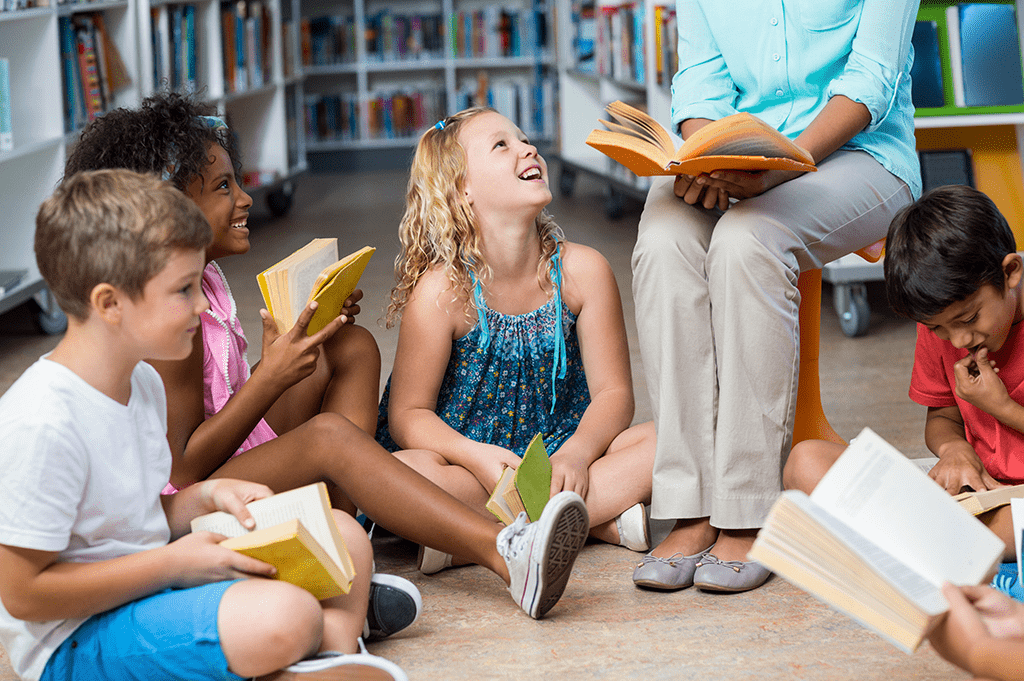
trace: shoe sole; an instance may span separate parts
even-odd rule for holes
[[[641,587],[647,589],[662,591],[676,591],[688,588],[694,585],[692,584],[669,585],[661,582],[659,582],[648,580],[634,580],[635,586]]]
[[[543,547],[546,559],[543,564],[546,568],[545,573],[540,575],[532,608],[527,609],[529,616],[539,619],[552,609],[562,595],[570,577],[575,560],[584,544],[589,532],[589,519],[585,507],[580,500],[569,500],[563,508],[559,509],[547,546]]]
[[[367,625],[369,632],[365,637],[365,641],[379,641],[407,628],[417,621],[422,612],[422,598],[417,588],[407,579],[393,575],[377,573],[371,577],[371,596],[367,614]],[[411,620],[396,627],[392,627],[393,622],[388,622],[386,628],[375,610],[375,598],[372,593],[376,590],[386,590],[395,592],[409,601],[414,612]]]

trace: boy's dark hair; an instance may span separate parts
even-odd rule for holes
[[[155,176],[118,169],[80,172],[65,180],[41,206],[36,218],[35,249],[39,270],[62,310],[82,322],[89,316],[91,291],[99,284],[108,283],[137,300],[142,294],[146,283],[162,270],[175,250],[183,249],[204,251],[213,238],[211,228],[199,207],[179,190]]]
[[[147,173],[154,173],[170,181],[183,192],[194,177],[201,176],[209,161],[207,147],[211,142],[219,144],[228,152],[237,180],[240,176],[241,165],[234,134],[222,127],[214,129],[202,116],[218,116],[215,106],[175,92],[158,92],[145,99],[137,109],[117,108],[97,118],[86,126],[71,151],[65,166],[65,179],[84,170],[122,168]]]
[[[1007,222],[995,205],[984,193],[964,185],[949,185],[933,189],[898,213],[889,228],[884,261],[885,285],[890,306],[895,312],[916,321],[923,321],[940,313],[952,304],[966,299],[987,284],[1002,289],[1004,285],[1003,258],[1016,250],[1015,238]]]

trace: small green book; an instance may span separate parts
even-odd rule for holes
[[[520,512],[526,512],[531,522],[539,519],[550,496],[552,469],[551,463],[540,433],[534,436],[517,468],[506,467],[488,500],[486,508],[502,522],[507,525],[512,523]]]

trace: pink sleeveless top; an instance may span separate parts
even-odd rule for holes
[[[204,352],[203,364],[205,417],[209,418],[221,410],[228,401],[250,376],[250,369],[247,359],[247,343],[242,326],[237,317],[237,308],[224,274],[215,261],[211,261],[205,268],[202,279],[202,289],[210,304],[210,308],[201,317]],[[273,439],[277,436],[265,420],[261,419],[233,456]],[[176,489],[169,482],[163,493],[175,493]]]

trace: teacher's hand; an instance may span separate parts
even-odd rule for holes
[[[709,186],[704,182],[697,182],[698,179],[708,177],[704,174],[697,178],[687,175],[680,175],[675,178],[674,193],[690,205],[700,205],[709,210],[717,206],[722,212],[729,207],[729,192],[715,187]]]

